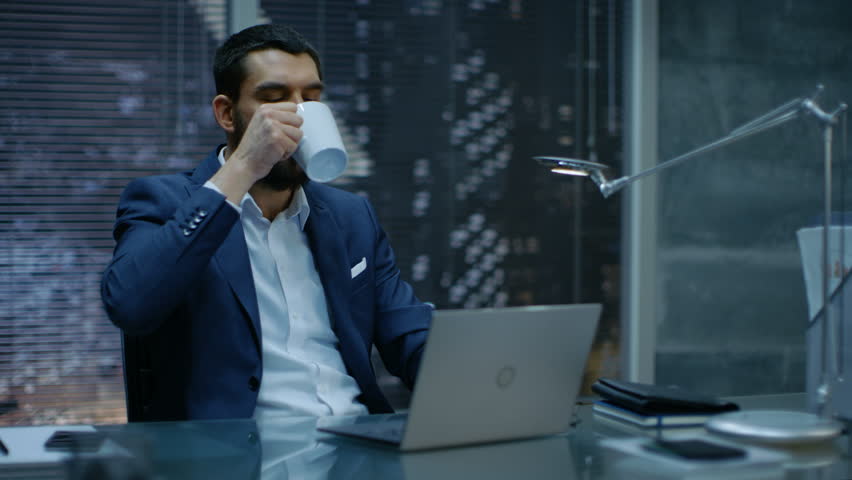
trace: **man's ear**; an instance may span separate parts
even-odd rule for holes
[[[223,130],[229,135],[234,134],[234,111],[235,105],[229,97],[222,94],[220,94],[215,96],[212,102],[213,111],[216,121]]]

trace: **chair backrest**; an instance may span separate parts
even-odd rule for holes
[[[128,422],[137,422],[150,421],[150,399],[152,376],[150,356],[143,338],[122,334],[123,367],[126,403]]]

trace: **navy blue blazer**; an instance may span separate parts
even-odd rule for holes
[[[114,232],[116,245],[112,261],[103,274],[101,294],[109,319],[127,335],[144,337],[152,368],[148,418],[159,420],[250,417],[254,411],[262,375],[261,332],[257,302],[248,253],[239,216],[221,194],[201,186],[219,169],[217,149],[191,172],[142,178],[132,181],[121,195]],[[379,389],[369,356],[374,343],[389,371],[411,388],[414,382],[431,318],[431,308],[417,299],[409,285],[401,279],[389,242],[368,202],[359,196],[312,181],[303,185],[311,211],[305,229],[327,299],[332,325],[347,372],[357,381],[362,393],[358,399],[373,413],[391,412],[391,408]],[[366,270],[352,279],[350,269],[366,257]]]

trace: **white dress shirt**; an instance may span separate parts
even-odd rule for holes
[[[325,295],[304,230],[310,211],[304,189],[296,187],[290,205],[270,222],[250,195],[244,196],[239,207],[229,202],[239,213],[248,249],[258,304],[261,328],[263,373],[254,416],[289,414],[314,416],[367,414],[366,407],[354,400],[361,393],[356,381],[347,372],[337,346],[338,340],[331,327]],[[224,147],[219,153],[219,162],[224,165]],[[221,192],[213,183],[208,181],[205,186]]]

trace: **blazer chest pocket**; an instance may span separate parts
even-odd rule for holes
[[[353,279],[352,280],[350,292],[353,297],[360,295],[367,295],[369,291],[370,278],[371,276],[368,272],[364,272],[364,273]]]

